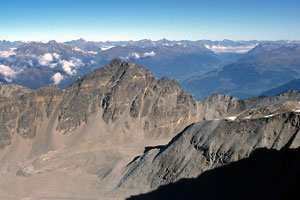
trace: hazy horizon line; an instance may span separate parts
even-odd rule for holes
[[[188,41],[194,42],[201,41],[210,41],[214,42],[225,41],[244,42],[255,41],[266,42],[270,41],[271,42],[281,41],[300,42],[300,40],[283,39],[269,40],[264,39],[264,40],[253,39],[247,40],[246,39],[238,40],[231,39],[225,38],[220,40],[210,39],[199,39],[195,40],[191,39],[178,39],[180,40],[174,39],[176,40],[172,39],[163,38],[155,40],[156,39],[143,38],[145,39],[139,39],[133,40],[135,39],[125,40],[88,40],[82,37],[77,38],[79,39],[63,40],[52,39],[46,40],[14,40],[4,39],[0,39],[1,42],[5,41],[12,42],[34,42],[47,43],[53,41],[60,43],[70,42],[75,41],[83,40],[87,42],[135,42],[139,41],[148,40],[154,42],[165,40],[173,42]]]

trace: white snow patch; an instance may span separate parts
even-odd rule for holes
[[[268,118],[279,114],[280,113],[274,113],[276,114],[272,114],[264,116],[264,118]]]
[[[244,118],[245,119],[251,119],[252,116],[251,115]]]
[[[51,79],[52,79],[55,85],[59,84],[64,78],[63,74],[62,76],[61,73],[57,73],[53,75]]]
[[[228,117],[225,119],[230,120],[234,121],[236,118],[236,116],[230,116],[232,117]]]
[[[143,55],[143,57],[154,56],[157,54],[153,51],[149,52],[145,52]]]
[[[295,112],[299,113],[300,111],[300,109],[298,109],[293,112]]]
[[[95,55],[99,53],[95,51],[88,51],[89,54],[95,54]]]
[[[112,48],[116,46],[105,46],[100,48],[102,49],[100,50],[104,51]]]

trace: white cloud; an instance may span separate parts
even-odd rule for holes
[[[53,58],[52,54],[48,53],[45,54],[39,58],[39,64],[45,66],[49,65],[51,61],[52,63],[53,59]]]
[[[50,68],[55,68],[57,65],[57,63],[51,63],[49,64]]]
[[[141,58],[139,57],[141,56],[137,53],[132,53],[132,57],[136,58],[137,59]]]
[[[56,57],[54,58],[59,59],[60,57],[60,55],[56,53],[53,53],[53,57]]]
[[[0,51],[0,57],[3,58],[7,58],[12,55],[13,55],[17,54],[13,51]]]
[[[72,50],[86,54],[86,51],[83,50],[77,47],[73,47],[75,48],[72,48]]]
[[[44,54],[43,58],[48,61],[50,62],[53,61],[53,57],[52,56],[50,53],[45,53],[47,54]]]
[[[38,59],[40,65],[46,66],[50,66],[52,68],[56,67],[57,64],[55,63],[50,63],[54,61],[54,58],[58,60],[60,57],[60,55],[56,53],[50,54],[52,53],[47,53],[45,54]]]
[[[154,56],[157,54],[153,51],[149,52],[147,52],[143,54],[143,57]]]
[[[63,74],[62,76],[61,73],[57,73],[53,75],[51,79],[52,79],[55,85],[59,84],[64,78]]]
[[[74,68],[78,67],[84,64],[82,62],[81,60],[76,58],[71,58],[73,59],[68,61],[66,60],[61,60],[60,62],[62,66],[62,69],[69,75],[73,75],[77,73],[76,69],[71,69]]]
[[[19,72],[17,72],[9,67],[4,65],[0,65],[0,73],[4,75],[4,77],[7,82],[11,82],[13,77],[14,79],[18,73]]]
[[[205,45],[205,47],[215,52],[216,53],[247,53],[247,52],[255,47],[255,45],[243,46],[239,46],[235,47],[231,46],[227,46],[211,45],[212,46],[208,45]]]

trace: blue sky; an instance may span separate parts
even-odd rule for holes
[[[10,40],[45,41],[53,39],[63,41],[81,38],[98,41],[115,40],[137,40],[146,38],[156,40],[163,38],[174,40],[188,39],[193,40],[205,39],[218,40],[228,39],[237,40],[249,40],[253,39],[264,40],[277,40],[281,39],[300,40],[300,0],[294,0],[189,0],[109,0],[103,1],[97,0],[0,0],[0,40]]]

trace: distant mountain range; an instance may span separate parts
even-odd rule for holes
[[[261,93],[261,95],[264,95],[273,96],[286,91],[291,90],[300,91],[300,79],[297,79],[293,80],[287,83],[276,88],[273,88],[264,92]]]
[[[222,68],[220,68],[208,73],[191,77],[182,82],[183,88],[187,90],[199,99],[203,98],[212,94],[213,93],[219,93],[237,97],[240,98],[244,98],[256,96],[267,90],[274,88],[300,77],[300,47],[299,43],[262,43],[250,51],[242,58]]]
[[[158,79],[165,76],[182,80],[192,75],[205,73],[222,67],[242,57],[243,53],[249,50],[259,43],[257,41],[241,41],[237,42],[228,40],[220,41],[211,41],[207,40],[193,41],[171,41],[164,39],[156,41],[146,40],[135,41],[105,42],[93,42],[80,39],[62,43],[59,43],[53,40],[46,43],[38,42],[25,42],[19,41],[15,42],[3,41],[0,42],[0,81],[7,83],[11,83],[23,85],[32,89],[36,89],[52,83],[61,88],[64,88],[72,82],[99,67],[109,62],[115,58],[119,58],[126,61],[133,61],[138,64],[145,66],[151,70]]]
[[[204,40],[194,41],[185,40],[177,41],[172,41],[164,39],[156,41],[147,40],[131,41],[115,41],[97,42],[80,39],[61,43],[53,40],[46,43],[40,42],[21,42],[0,41],[0,81],[5,83],[18,84],[34,89],[53,84],[60,88],[65,88],[77,79],[82,77],[99,67],[109,62],[115,58],[119,58],[124,61],[131,61],[146,67],[151,70],[155,77],[159,79],[165,76],[177,79],[183,88],[199,99],[206,97],[214,93],[221,93],[235,96],[239,98],[244,98],[258,95],[262,92],[281,85],[299,77],[299,41],[233,41],[229,40],[217,41]]]

